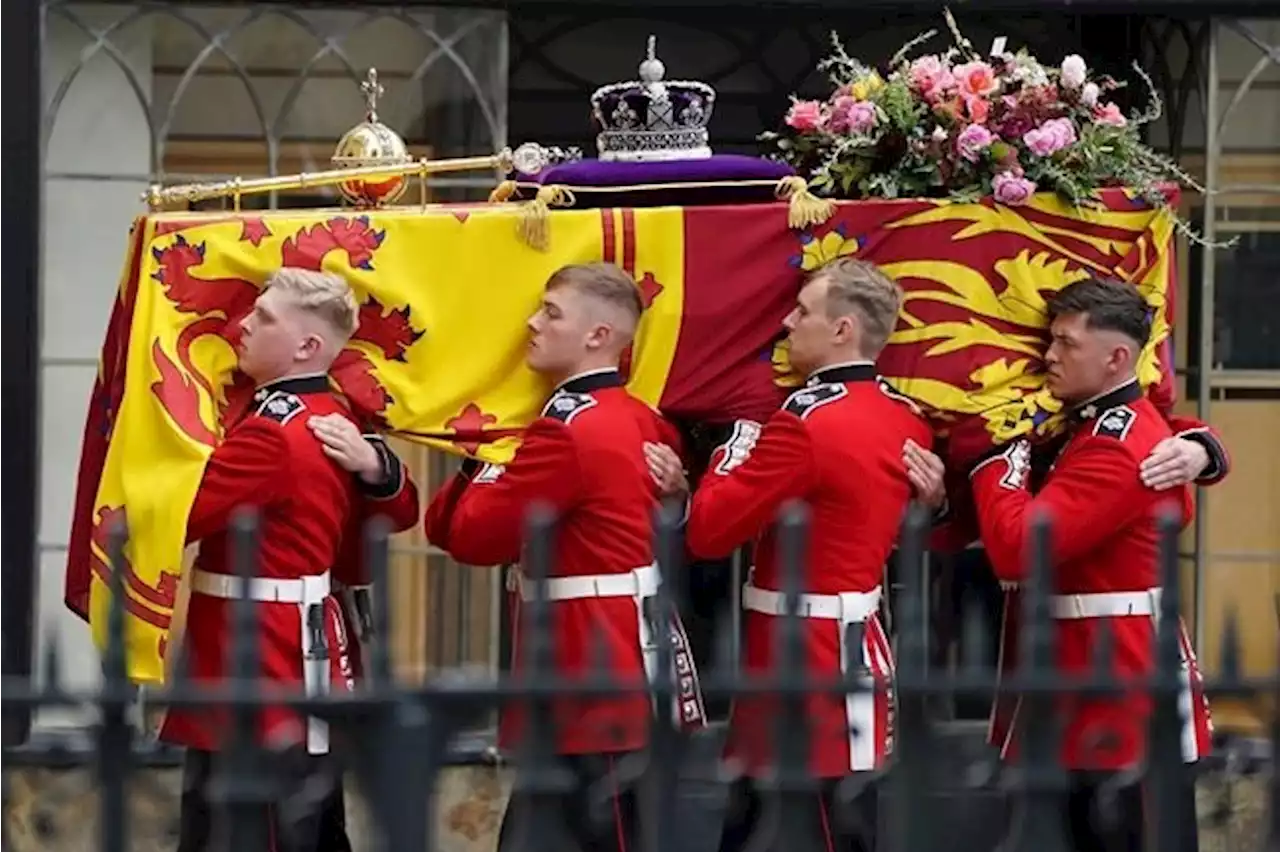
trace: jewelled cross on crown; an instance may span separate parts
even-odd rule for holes
[[[365,96],[367,111],[367,122],[377,122],[376,106],[379,99],[386,90],[377,82],[377,72],[375,68],[370,68],[367,75],[366,81],[362,83],[360,87]]]

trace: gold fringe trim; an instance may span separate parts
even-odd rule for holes
[[[517,233],[525,243],[540,251],[546,251],[549,245],[548,215],[552,207],[573,207],[576,203],[576,193],[616,193],[687,189],[728,188],[751,186],[772,187],[776,198],[788,201],[788,226],[796,230],[825,223],[833,215],[837,205],[835,201],[818,197],[809,190],[805,179],[799,176],[786,176],[777,181],[766,180],[711,181],[659,183],[616,186],[573,186],[558,184],[544,186],[507,180],[500,182],[489,195],[488,201],[495,204],[508,202],[520,191],[535,190],[534,199],[522,203]]]
[[[550,207],[571,207],[577,202],[573,192],[563,185],[552,184],[538,188],[534,199],[522,206],[517,227],[517,235],[528,245],[538,251],[546,251],[549,246],[549,215]]]
[[[801,229],[826,222],[833,214],[836,208],[835,202],[829,199],[819,198],[809,191],[806,181],[801,176],[787,176],[778,181],[775,193],[779,199],[788,199],[788,225],[794,229]]]
[[[513,180],[504,180],[497,185],[491,192],[488,198],[488,203],[502,203],[508,201],[518,190],[519,184]]]

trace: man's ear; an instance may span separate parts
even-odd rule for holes
[[[313,334],[308,334],[303,340],[299,347],[300,355],[306,358],[313,357],[323,349],[325,345],[324,341],[319,335]]]
[[[838,318],[836,322],[835,334],[838,342],[843,343],[848,343],[857,337],[859,331],[856,319],[849,315],[845,315]]]
[[[593,349],[598,349],[606,347],[613,338],[615,332],[612,326],[607,323],[598,323],[593,326],[588,334],[587,343],[588,348]]]
[[[1136,369],[1137,362],[1141,355],[1142,348],[1135,343],[1126,346],[1124,356],[1126,360],[1126,368]]]
[[[1141,348],[1129,340],[1114,346],[1111,353],[1111,362],[1116,371],[1120,373],[1136,370],[1136,365],[1141,353]]]

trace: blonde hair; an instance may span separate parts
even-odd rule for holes
[[[898,284],[872,263],[847,256],[838,258],[812,272],[809,281],[825,278],[829,282],[826,297],[826,311],[829,318],[834,319],[852,314],[858,318],[861,328],[861,355],[874,359],[882,351],[894,329],[904,300],[903,290]]]
[[[595,263],[570,265],[562,267],[552,274],[546,285],[547,291],[562,286],[568,286],[621,310],[631,320],[631,327],[628,332],[633,331],[643,312],[643,304],[637,283],[626,271],[612,263],[599,262]]]
[[[345,279],[334,273],[291,267],[283,267],[272,274],[266,281],[266,288],[279,290],[288,294],[299,307],[323,320],[348,340],[358,327],[359,307],[353,292]]]

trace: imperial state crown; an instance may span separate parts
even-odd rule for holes
[[[713,110],[716,94],[712,86],[696,81],[664,81],[665,66],[655,55],[655,36],[648,37],[647,57],[639,65],[639,80],[610,84],[597,89],[591,97],[592,115],[599,129],[597,141],[599,159],[603,161],[651,161],[703,159],[713,156],[708,141],[707,125]]]

